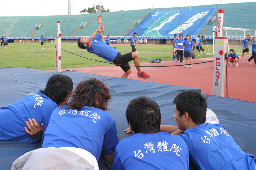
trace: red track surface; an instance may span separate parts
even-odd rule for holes
[[[132,74],[128,77],[131,79],[153,82],[183,86],[196,88],[200,88],[203,94],[212,94],[213,68],[213,62],[208,62],[210,63],[205,63],[194,65],[193,64],[193,68],[185,68],[184,66],[162,67],[146,67],[142,69],[152,77],[146,80],[141,79],[137,77],[136,67],[132,67]],[[228,97],[238,99],[244,100],[256,103],[256,77],[255,75],[256,71],[256,67],[253,62],[251,65],[246,62],[248,60],[240,60],[239,67],[231,67],[229,62],[228,71]],[[107,66],[88,67],[78,68],[71,68],[76,71],[106,76],[113,77],[121,77],[122,73],[122,69],[113,65],[109,65]],[[149,66],[166,65],[174,65],[178,64],[181,65],[185,63],[178,63],[171,61],[165,61],[161,63],[142,63],[141,65]],[[201,59],[193,60],[193,62],[199,62],[214,59]]]

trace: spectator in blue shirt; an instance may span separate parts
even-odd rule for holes
[[[230,54],[228,55],[228,59],[231,63],[231,65],[232,67],[234,62],[237,68],[238,67],[238,63],[239,59],[238,55],[235,53],[233,49],[230,49]]]
[[[137,40],[137,34],[138,33],[134,32],[133,37],[132,36],[130,44],[132,48],[132,52],[136,52],[136,45],[140,45]]]
[[[246,51],[249,56],[249,51],[248,42],[250,41],[250,37],[248,34],[245,39],[242,41],[243,47],[242,60],[244,59],[244,54]]]
[[[115,150],[113,166],[113,170],[140,170],[145,169],[149,170],[158,169],[180,169],[184,170],[189,169],[189,156],[188,149],[187,145],[181,137],[179,136],[172,135],[166,132],[160,132],[161,116],[159,105],[151,99],[146,97],[140,97],[132,100],[129,104],[126,111],[126,117],[130,128],[135,134],[127,138],[120,141]]]
[[[252,56],[248,59],[248,63],[251,64],[251,62],[250,62],[253,58],[254,60],[255,65],[256,63],[256,37],[253,38],[252,47]]]
[[[116,66],[120,66],[123,70],[125,73],[120,77],[123,78],[128,78],[128,77],[131,73],[131,68],[128,62],[133,60],[137,70],[139,79],[140,78],[146,79],[150,78],[150,76],[141,70],[140,63],[139,55],[138,52],[133,52],[122,55],[118,51],[115,47],[108,46],[103,40],[102,42],[102,37],[104,34],[104,27],[102,21],[102,16],[98,16],[97,22],[99,23],[99,28],[88,38],[80,38],[78,41],[78,47],[83,49],[87,49],[88,52],[95,54],[104,59],[110,62],[113,62]]]
[[[4,41],[4,45],[5,49],[7,49],[8,43],[8,39],[5,35],[3,41]]]
[[[199,46],[200,42],[200,38],[201,40],[200,35],[197,35],[199,36],[195,39],[196,41],[195,45],[196,47],[196,51],[199,55],[200,51]]]
[[[192,54],[194,51],[193,52],[193,47],[195,46],[193,41],[191,40],[189,35],[187,35],[183,45],[184,47],[183,46],[184,52],[184,56],[186,59],[185,68],[189,67],[187,66],[190,65],[191,69],[192,67]],[[190,63],[191,64],[188,64],[188,59]]]
[[[108,35],[105,39],[106,44],[109,45],[110,45],[110,36]]]
[[[42,147],[45,148],[54,147],[58,148],[63,147],[68,147],[81,148],[91,153],[98,161],[101,155],[109,162],[113,162],[113,156],[118,140],[116,128],[115,121],[111,115],[107,112],[108,104],[109,100],[111,99],[111,95],[109,90],[104,83],[92,77],[91,79],[80,82],[72,94],[72,98],[65,106],[57,108],[52,114],[48,127],[45,132]]]
[[[181,33],[179,36],[179,40],[178,38],[176,46],[177,50],[177,61],[175,62],[183,62],[184,49],[183,51],[184,41],[183,36]]]
[[[45,37],[44,39],[43,35],[41,35],[40,40],[41,45],[41,49],[45,49],[43,48]]]
[[[252,155],[244,152],[236,143],[232,137],[227,131],[224,127],[218,124],[205,123],[206,119],[206,115],[207,103],[205,98],[198,92],[193,90],[182,92],[175,97],[174,102],[175,106],[174,107],[175,111],[174,118],[176,122],[179,129],[173,134],[181,134],[180,136],[185,140],[189,147],[189,152],[193,162],[195,163],[198,169],[206,170],[211,169],[232,169],[255,170],[256,157]]]
[[[178,43],[177,35],[174,35],[173,44],[173,60],[176,60],[177,52],[177,41]]]
[[[65,75],[61,74],[55,74],[50,77],[46,85],[45,89],[37,92],[32,93],[17,101],[5,107],[0,107],[0,141],[16,141],[20,142],[33,143],[38,141],[42,139],[42,134],[47,127],[52,113],[58,106],[65,104],[68,100],[70,95],[73,88],[73,83],[71,78]]]

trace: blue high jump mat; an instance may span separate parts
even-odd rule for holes
[[[192,88],[173,85],[127,79],[123,79],[84,73],[78,72],[71,72],[67,71],[62,73],[71,77],[74,83],[74,87],[81,81],[92,77],[104,81],[109,88],[113,98],[109,104],[109,112],[115,119],[117,128],[118,136],[120,140],[129,136],[122,131],[128,127],[125,115],[125,113],[128,104],[134,97],[145,96],[150,97],[156,101],[160,105],[162,116],[162,124],[169,124],[176,125],[173,117],[174,111],[174,106],[172,102],[177,94],[184,90],[192,89]],[[205,95],[208,103],[208,107],[216,113],[220,122],[229,132],[244,151],[256,155],[256,107],[256,103],[251,103],[245,101],[208,95]],[[3,107],[20,99],[29,93],[44,89],[45,86],[49,77],[55,73],[25,68],[4,68],[0,70],[0,107]],[[40,143],[32,144],[6,141],[2,141],[0,144],[0,169],[10,169],[12,162],[20,156],[29,151],[36,149],[40,147]]]

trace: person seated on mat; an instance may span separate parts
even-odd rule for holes
[[[80,82],[75,89],[72,94],[71,100],[67,104],[62,107],[58,107],[57,109],[53,111],[48,127],[44,134],[44,139],[42,143],[42,147],[45,148],[53,147],[57,148],[64,147],[68,147],[81,148],[89,152],[99,161],[101,155],[109,162],[113,162],[113,154],[117,144],[119,140],[118,140],[116,128],[115,121],[111,115],[107,111],[108,103],[111,98],[109,90],[104,83],[92,77],[91,79]]]
[[[206,115],[207,103],[205,98],[198,92],[193,90],[182,92],[176,96],[173,103],[175,104],[174,109],[175,111],[174,118],[177,124],[178,130],[172,134],[181,134],[180,136],[185,140],[189,147],[189,152],[192,159],[198,168],[203,170],[210,169],[237,169],[250,170],[255,169],[256,158],[252,155],[244,152],[236,143],[232,137],[227,131],[224,127],[218,124],[205,123],[206,119]],[[170,132],[174,130],[172,125],[169,130],[165,126],[165,130]]]
[[[126,116],[129,126],[135,134],[127,138],[120,141],[115,150],[113,166],[113,170],[132,169],[189,169],[189,156],[188,147],[184,140],[180,136],[172,135],[166,132],[160,132],[161,116],[159,105],[153,100],[149,98],[145,97],[139,97],[132,100],[129,104],[126,111]]]
[[[32,93],[17,101],[5,107],[0,107],[0,141],[14,141],[32,143],[39,141],[41,139],[43,131],[47,128],[50,117],[53,110],[67,102],[73,88],[73,83],[71,78],[65,75],[59,74],[55,74],[49,78],[44,90],[40,90],[37,92]],[[32,129],[30,125],[33,125]]]
[[[228,55],[228,59],[231,63],[231,65],[232,67],[234,62],[237,68],[238,66],[239,58],[237,54],[235,53],[233,49],[230,49],[230,54]]]
[[[104,35],[104,27],[102,21],[102,17],[98,16],[97,22],[99,23],[99,28],[88,38],[79,38],[78,42],[78,46],[82,49],[87,49],[88,52],[95,54],[104,59],[110,62],[113,62],[116,66],[120,66],[123,70],[125,73],[120,77],[123,78],[128,78],[128,77],[131,73],[131,68],[128,62],[134,60],[134,63],[136,67],[138,73],[138,77],[146,79],[150,78],[150,76],[141,70],[140,63],[139,55],[138,52],[133,52],[122,55],[118,51],[115,47],[108,46],[105,42],[101,40],[103,35]]]

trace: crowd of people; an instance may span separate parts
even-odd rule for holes
[[[65,165],[66,169],[78,167],[93,169],[97,169],[97,162],[104,159],[114,170],[129,169],[189,169],[192,165],[196,168],[201,169],[242,169],[255,170],[256,159],[253,155],[243,152],[225,128],[219,124],[206,123],[207,111],[207,104],[206,100],[198,91],[192,90],[184,91],[178,94],[173,101],[175,114],[173,115],[177,125],[161,125],[161,113],[159,105],[152,99],[144,96],[135,98],[129,102],[126,111],[126,117],[129,128],[125,130],[126,134],[132,131],[133,135],[124,139],[119,142],[114,118],[108,112],[108,104],[111,99],[110,89],[101,81],[94,78],[82,81],[73,89],[73,82],[71,78],[62,74],[55,74],[48,79],[45,89],[29,94],[20,100],[5,107],[0,108],[0,141],[12,141],[32,143],[41,141],[42,148],[27,153],[16,160],[13,164],[13,169],[18,169],[21,167],[31,169],[38,167],[42,169]],[[76,154],[80,159],[71,159],[71,155]]]
[[[190,68],[192,68],[192,58],[193,58],[197,57],[194,55],[198,55],[200,57],[199,53],[201,56],[203,51],[206,56],[207,54],[203,47],[204,41],[206,41],[204,36],[200,36],[199,34],[195,40],[195,44],[191,39],[191,38],[188,34],[185,39],[184,39],[182,34],[180,34],[178,39],[176,34],[175,36],[174,34],[173,45],[173,60],[177,62],[184,62],[183,59],[183,55],[186,59],[185,68],[188,68],[190,64]],[[239,57],[232,48],[231,48],[227,57],[228,60],[231,64],[231,66],[236,65],[234,66],[238,67]],[[249,49],[248,42],[251,40],[250,35],[247,35],[245,39],[242,42],[242,60],[244,60],[244,55],[246,52],[249,57]],[[250,65],[253,58],[256,65],[256,37],[253,38],[252,47],[252,56],[248,58],[248,62]]]

